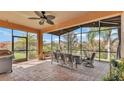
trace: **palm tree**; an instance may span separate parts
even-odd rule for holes
[[[100,42],[101,46],[104,46],[101,48],[100,46],[100,50],[106,50],[105,47],[106,49],[105,45],[107,45],[107,59],[110,60],[110,56],[111,48],[110,50],[111,40],[111,30],[107,30],[105,31],[101,31],[100,34],[100,38],[104,40],[101,42],[100,40],[101,44]]]
[[[91,50],[95,51],[98,44],[98,42],[96,41],[99,41],[95,38],[97,37],[99,33],[97,32],[90,32],[87,34],[88,44],[88,48]]]
[[[111,29],[104,31],[100,31],[100,51],[106,51],[106,49],[105,45],[107,45],[107,52],[108,50],[107,58],[110,59],[110,53],[111,49],[110,45],[112,45],[116,42],[117,42],[118,39],[117,34],[118,33],[112,33],[112,29]],[[96,51],[95,47],[96,48],[97,48],[96,45],[97,47],[99,43],[97,42],[96,37],[98,37],[99,33],[95,32],[89,32],[87,36],[88,40],[88,43],[89,47],[87,48],[94,50],[92,51]],[[101,30],[106,29],[108,28],[106,27],[102,27]],[[91,28],[91,31],[94,31],[94,28]],[[117,37],[112,39],[113,38],[110,37]]]
[[[78,45],[78,41],[77,34],[76,36],[74,31],[73,31],[65,35],[63,35],[64,42],[63,40],[64,46],[67,50],[67,46],[69,51],[67,52],[72,53],[72,49],[76,50],[79,49],[75,47],[78,47],[79,43]]]
[[[107,57],[109,61],[110,59],[110,55],[111,51],[115,51],[112,49],[112,47],[115,43],[116,45],[118,41],[118,33],[116,32],[117,33],[112,33],[112,28],[110,29],[105,31],[101,31],[101,38],[102,38],[104,42],[103,41],[104,46],[107,45],[108,57]],[[117,49],[117,47],[115,48]],[[116,51],[117,51],[118,50],[116,50]]]

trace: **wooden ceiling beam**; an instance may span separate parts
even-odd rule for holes
[[[0,27],[3,27],[16,30],[20,30],[28,32],[37,33],[40,31],[40,30],[33,28],[22,25],[9,22],[1,20],[0,21]]]

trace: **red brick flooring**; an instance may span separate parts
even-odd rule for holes
[[[30,81],[28,80],[33,81],[86,81],[88,80],[93,81],[102,80],[102,79],[104,76],[109,70],[109,64],[107,63],[100,62],[96,62],[94,63],[95,67],[96,68],[89,68],[85,67],[82,65],[78,66],[78,69],[76,70],[71,70],[65,67],[63,67],[55,63],[51,64],[50,60],[43,61],[39,61],[35,60],[33,61],[29,61],[21,63],[15,64],[13,64],[13,71],[12,73],[0,74],[0,80],[9,81]]]

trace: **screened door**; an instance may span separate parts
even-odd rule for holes
[[[15,58],[15,61],[26,61],[27,59],[27,37],[23,37],[15,36],[13,38],[13,50]]]

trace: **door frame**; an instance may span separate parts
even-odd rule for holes
[[[12,49],[13,53],[16,51],[25,51],[26,53],[26,58],[17,60],[13,60],[16,62],[27,61],[28,59],[28,37],[27,36],[23,37],[25,36],[14,36],[13,34],[13,30],[12,33]],[[26,40],[26,49],[24,50],[15,50],[14,47],[15,46],[14,43],[14,38],[22,38]]]

